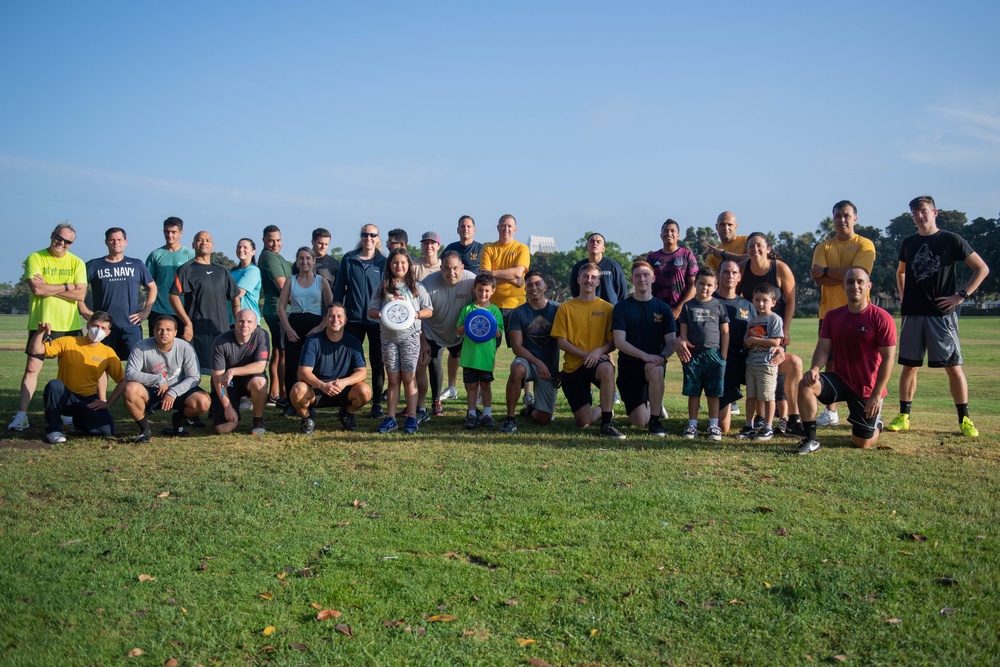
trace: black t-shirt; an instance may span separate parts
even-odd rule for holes
[[[648,301],[639,301],[633,296],[625,299],[614,306],[612,317],[612,331],[619,330],[624,331],[627,342],[647,354],[660,355],[664,350],[665,345],[664,336],[670,333],[676,333],[677,329],[671,308],[665,301],[655,297]],[[644,366],[645,362],[624,352],[619,353],[619,363],[622,368],[633,366]]]
[[[229,329],[232,300],[238,296],[239,290],[229,271],[216,263],[204,264],[192,260],[179,267],[171,293],[182,297],[185,310],[192,323],[194,334],[216,335]]]
[[[340,261],[329,254],[315,259],[314,272],[328,281],[332,290],[336,280],[340,265]],[[298,275],[299,271],[298,266],[294,265],[292,268],[292,275]]]
[[[935,298],[954,295],[957,291],[955,264],[966,260],[974,251],[963,238],[952,232],[941,230],[927,237],[915,234],[903,240],[900,247],[899,261],[905,263],[905,273],[901,315],[940,316],[945,314],[935,302]]]
[[[729,317],[729,352],[727,356],[727,364],[734,364],[746,358],[748,351],[743,344],[748,325],[750,319],[757,316],[757,312],[752,303],[739,295],[730,299],[722,298],[717,293],[713,296],[720,301],[726,307]]]
[[[539,310],[534,310],[528,302],[519,306],[512,311],[509,321],[509,331],[518,330],[522,332],[522,345],[534,356],[546,363],[548,370],[553,374],[558,372],[559,352],[557,341],[550,336],[554,318],[560,304],[549,299],[546,306]]]

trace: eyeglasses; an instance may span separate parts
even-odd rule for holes
[[[51,235],[51,240],[55,243],[61,244],[65,246],[69,246],[73,244],[73,240],[68,240],[56,234]]]
[[[378,238],[379,234],[377,232],[373,233],[369,233],[363,232],[360,234],[361,238]]]

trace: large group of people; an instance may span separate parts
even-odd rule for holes
[[[410,255],[406,230],[389,230],[384,248],[378,226],[364,224],[354,248],[338,259],[329,255],[332,233],[318,227],[290,264],[281,254],[282,232],[275,224],[263,228],[259,260],[254,240],[242,237],[236,247],[237,265],[230,271],[213,261],[213,235],[199,230],[190,249],[182,245],[183,220],[172,216],[163,222],[164,243],[143,261],[126,255],[127,232],[115,226],[104,233],[108,254],[85,263],[69,251],[77,232],[65,222],[53,229],[48,247],[27,257],[24,278],[30,290],[29,332],[19,408],[8,429],[28,429],[27,413],[44,358],[58,358],[59,374],[44,389],[46,439],[64,443],[68,426],[82,433],[109,436],[116,430],[109,408],[120,397],[137,427],[136,443],[151,440],[150,414],[172,410],[171,424],[160,432],[171,437],[186,436],[208,416],[217,434],[236,430],[242,412],[252,412],[251,435],[266,434],[264,413],[270,403],[288,417],[298,416],[303,435],[316,431],[316,409],[336,407],[342,428],[353,432],[360,411],[378,421],[375,431],[414,433],[427,421],[444,416],[443,401],[459,398],[456,378],[461,367],[466,403],[465,428],[517,433],[518,416],[542,427],[553,422],[560,386],[578,428],[594,425],[600,437],[626,439],[613,420],[619,397],[630,426],[665,437],[665,368],[675,352],[684,372],[680,393],[688,397],[688,421],[678,436],[718,441],[728,432],[746,387],[745,424],[735,437],[767,441],[777,433],[800,438],[796,453],[809,454],[820,448],[816,427],[839,424],[838,404],[846,404],[855,446],[871,448],[883,430],[909,430],[919,366],[945,367],[963,435],[979,435],[969,415],[956,309],[981,283],[990,270],[964,239],[936,227],[937,205],[926,195],[909,202],[917,232],[901,243],[897,279],[903,319],[898,336],[892,316],[869,300],[876,247],[854,231],[858,208],[846,199],[833,206],[834,235],[816,246],[809,278],[821,287],[819,338],[808,367],[789,349],[797,279],[759,230],[741,237],[735,215],[727,210],[717,218],[718,246],[705,243],[703,261],[681,243],[681,225],[670,218],[660,226],[661,246],[625,269],[606,254],[607,238],[597,231],[586,238],[586,257],[571,268],[571,298],[561,304],[547,298],[546,277],[531,269],[529,247],[514,239],[518,223],[510,213],[499,218],[495,243],[477,242],[475,221],[467,214],[458,220],[458,240],[441,249],[441,235],[431,230],[420,235],[420,257]],[[505,343],[513,351],[499,427],[493,413],[493,383],[498,348]],[[901,367],[898,415],[885,427],[880,415],[897,350]],[[959,290],[954,266],[961,261],[972,269],[972,277]],[[702,393],[708,406],[708,427],[699,432]],[[208,392],[201,388],[202,375],[210,375]],[[148,338],[142,338],[142,321],[148,320]]]

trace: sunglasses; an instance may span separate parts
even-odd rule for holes
[[[56,234],[51,235],[51,240],[56,243],[60,243],[65,246],[69,246],[73,244],[73,241],[64,238]]]
[[[361,238],[378,238],[379,234],[377,232],[375,233],[369,233],[363,232],[360,234]]]

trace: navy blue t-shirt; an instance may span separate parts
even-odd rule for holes
[[[465,269],[473,273],[478,274],[480,270],[480,260],[483,244],[475,241],[464,247],[459,240],[450,244],[445,248],[444,252],[451,251],[457,252],[461,257]]]
[[[559,350],[557,341],[550,336],[553,322],[560,303],[549,300],[546,306],[539,310],[535,310],[527,302],[519,306],[512,311],[509,321],[509,331],[518,330],[522,332],[522,345],[536,357],[545,362],[551,374],[555,375],[558,371],[559,359]]]
[[[349,376],[358,368],[365,368],[366,364],[362,345],[358,339],[351,335],[345,333],[340,341],[336,342],[331,341],[324,330],[307,337],[299,359],[299,366],[312,367],[315,377],[324,382],[328,382]]]
[[[129,316],[141,310],[138,299],[140,285],[144,286],[154,282],[153,278],[144,263],[136,258],[126,257],[116,263],[110,262],[104,257],[89,260],[86,264],[87,280],[93,294],[93,310],[103,310],[109,313],[115,326],[119,327],[130,326]]]
[[[677,330],[671,307],[661,299],[654,297],[647,301],[640,301],[631,296],[615,305],[612,316],[612,331],[620,330],[625,332],[626,341],[643,352],[656,355],[662,354],[665,346],[665,336],[670,333],[676,333]],[[645,362],[624,352],[619,353],[619,364],[623,368],[635,365],[644,366]]]

